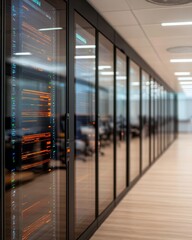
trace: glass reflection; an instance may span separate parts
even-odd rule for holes
[[[154,99],[155,93],[155,83],[153,79],[151,81],[151,120],[150,124],[151,132],[150,130],[151,136],[151,161],[152,163],[155,159],[155,101],[154,103],[155,97]]]
[[[157,101],[158,107],[158,116],[157,114],[158,120],[158,147],[157,152],[158,150],[158,156],[160,155],[161,151],[161,87],[158,83],[158,97]]]
[[[149,152],[149,113],[149,88],[150,84],[149,80],[149,76],[146,72],[142,71],[142,114],[141,118],[142,128],[142,166],[142,170],[149,166],[149,159],[150,161]]]
[[[166,89],[165,94],[165,145],[167,149],[168,146],[168,93]]]
[[[117,197],[126,187],[126,156],[127,149],[126,145],[127,133],[127,103],[126,105],[127,99],[126,82],[127,76],[126,78],[127,73],[126,68],[126,56],[121,51],[117,49],[116,54],[116,176],[117,181],[116,184],[116,189]]]
[[[166,149],[168,144],[167,143],[167,133],[168,129],[167,120],[167,113],[168,109],[167,104],[167,90],[165,90],[165,147]]]
[[[162,88],[162,151],[166,150],[165,149],[165,90],[163,86]]]
[[[167,92],[167,104],[168,108],[167,111],[168,109],[167,116],[167,125],[168,127],[167,132],[167,136],[168,146],[170,143],[170,131],[171,127],[170,120],[170,92]]]
[[[161,88],[161,149],[160,147],[161,154],[164,149],[164,98],[163,100],[164,94],[164,90],[162,85]]]
[[[65,145],[65,106],[66,100],[65,87],[65,77],[66,61],[65,54],[66,38],[65,23],[66,7],[64,1],[58,1],[54,4],[44,0],[38,1],[17,0],[7,1],[6,5],[7,9],[6,42],[8,42],[6,50],[6,95],[5,158],[5,183],[6,187],[5,198],[5,217],[6,219],[5,230],[7,240],[47,239],[65,239],[66,235],[66,194]],[[58,26],[59,30],[52,30]]]
[[[158,104],[159,102],[158,101],[159,97],[158,84],[159,83],[155,82],[155,91],[154,89],[155,97],[155,160],[158,156],[158,152],[159,148],[158,149],[159,144],[159,140],[158,136],[159,132],[159,104]]]
[[[114,116],[114,80],[113,57],[113,46],[103,35],[99,34],[99,98],[99,120],[98,118],[99,127],[98,131],[99,135],[99,152],[98,156],[99,166],[99,214],[112,202],[113,198],[113,183],[114,173],[113,175],[114,167],[114,142],[113,144],[114,136],[113,126]]]
[[[174,95],[175,94],[171,93],[171,143],[174,139]]]
[[[139,66],[135,64],[135,63],[131,61],[130,64],[130,132],[131,136],[130,143],[130,180],[133,181],[138,175],[139,177],[140,169],[140,81]]]
[[[75,14],[75,86],[75,95],[76,99],[75,114],[75,234],[77,238],[95,219],[95,80],[96,82],[95,73],[95,29],[90,24],[77,14]]]
[[[164,129],[165,135],[164,139],[165,145],[165,150],[167,147],[167,92],[165,89],[164,94],[165,107],[164,116],[165,125]]]

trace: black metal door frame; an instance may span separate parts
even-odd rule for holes
[[[0,66],[1,70],[0,83],[1,87],[0,88],[1,93],[0,94],[0,114],[1,118],[0,123],[0,134],[1,132],[0,141],[0,149],[1,147],[0,154],[0,238],[3,239],[4,231],[4,200],[3,202],[4,196],[4,100],[4,79],[5,71],[4,73],[5,68],[4,63],[4,19],[4,10],[5,4],[4,6],[4,1],[1,1],[0,6],[0,53],[1,54],[0,59]]]

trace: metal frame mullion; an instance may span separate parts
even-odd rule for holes
[[[116,195],[116,182],[117,182],[116,180],[117,176],[116,171],[117,167],[116,162],[116,48],[114,44],[113,48],[114,54],[114,180],[113,178],[114,184],[114,200],[115,200],[117,196]]]
[[[150,166],[152,162],[151,155],[151,149],[152,151],[151,142],[151,136],[152,138],[151,133],[151,119],[152,121],[151,112],[151,79],[152,81],[150,74],[149,77],[149,107],[148,105],[149,109],[149,114],[148,118],[149,124],[148,122],[149,130],[149,166]]]
[[[75,188],[74,160],[75,144],[75,118],[74,120],[75,112],[75,103],[74,99],[75,95],[75,87],[74,64],[74,54],[75,34],[74,11],[74,6],[75,0],[68,0],[67,3],[67,59],[67,92],[66,90],[67,96],[67,113],[69,113],[68,119],[69,123],[69,130],[69,141],[70,153],[68,165],[67,170],[67,202],[66,206],[67,214],[67,240],[71,240],[75,239]]]
[[[5,159],[4,148],[4,136],[5,126],[4,121],[5,123],[4,100],[4,95],[5,87],[4,89],[5,70],[4,51],[5,47],[4,42],[5,44],[4,37],[4,29],[5,9],[5,5],[4,1],[1,1],[0,6],[0,42],[1,44],[0,49],[1,59],[0,57],[1,74],[0,81],[1,87],[0,106],[1,104],[0,112],[1,116],[0,125],[1,138],[0,139],[1,157],[0,170],[0,184],[1,182],[0,191],[0,237],[1,239],[5,239],[4,232],[4,194],[5,190],[4,177],[4,163]]]
[[[166,110],[166,148],[167,148],[169,144],[168,137],[168,127],[169,129],[168,120],[168,115],[169,111],[168,104],[168,90],[166,90],[166,107],[167,105]]]
[[[166,105],[165,100],[165,89],[163,86],[163,104],[164,108],[163,115],[163,150],[164,152],[166,148],[165,145],[165,125],[166,127],[165,116],[166,116],[165,113],[165,108],[166,110],[165,103]]]
[[[162,153],[162,144],[163,146],[162,141],[162,127],[163,119],[162,121],[163,111],[162,96],[162,85],[160,85],[160,156]]]
[[[154,97],[153,98],[154,94],[153,92],[154,90],[154,81],[152,77],[151,78],[151,85],[150,83],[151,87],[150,91],[151,99],[151,128],[150,126],[151,134],[151,152],[152,150],[151,158],[152,156],[151,160],[151,163],[153,163],[154,159],[154,101],[153,103]],[[153,121],[153,126],[152,123],[152,119]]]
[[[99,151],[98,145],[99,135],[99,121],[98,123],[99,115],[99,71],[98,65],[99,67],[99,34],[97,30],[96,31],[96,64],[95,72],[96,80],[96,88],[95,103],[96,119],[95,126],[96,130],[95,147],[95,159],[96,163],[95,174],[95,188],[96,192],[95,197],[95,217],[97,218],[99,214]]]
[[[126,180],[127,182],[126,186],[129,187],[130,181],[130,97],[129,99],[130,91],[130,79],[129,81],[130,75],[130,61],[129,57],[126,57],[126,61],[127,67],[126,66],[127,72],[127,88],[126,86],[127,92],[127,144],[126,142],[127,146],[127,160],[126,165],[127,163],[126,171],[127,169]]]
[[[176,94],[175,93],[174,100],[175,109],[174,116],[174,124],[175,122],[174,130],[175,132],[174,139],[176,139],[178,134],[178,117],[177,119],[178,113],[178,98]]]
[[[139,101],[140,115],[139,119],[140,123],[139,122],[140,126],[140,176],[142,173],[142,168],[143,164],[142,162],[143,158],[142,153],[142,142],[143,144],[142,137],[143,122],[142,115],[142,69],[143,68],[139,67],[139,79],[140,77],[139,81],[140,85],[139,87],[139,91],[140,95],[139,93],[140,98]]]

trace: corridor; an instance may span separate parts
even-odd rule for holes
[[[162,156],[157,161],[125,197],[97,231],[91,239],[92,240],[158,240],[192,240],[192,135],[186,134],[184,135],[179,135],[178,138]]]

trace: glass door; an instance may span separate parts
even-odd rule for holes
[[[99,34],[99,64],[98,70],[99,74],[98,83],[98,114],[99,112],[98,121],[98,138],[99,152],[98,156],[99,168],[99,213],[106,209],[107,206],[113,201],[114,197],[114,181],[113,183],[114,175],[114,69],[114,65],[113,44],[106,38],[101,34]]]
[[[141,122],[141,128],[142,146],[142,171],[143,171],[149,166],[150,156],[149,148],[150,142],[150,134],[149,127],[150,123],[149,119],[150,115],[150,111],[149,107],[150,107],[149,91],[149,87],[150,83],[149,80],[149,76],[146,72],[142,70],[142,103]]]
[[[5,85],[6,89],[5,98],[5,186],[5,240],[35,240],[39,239],[43,240],[66,239],[66,174],[65,141],[66,87],[66,6],[64,1],[60,0],[56,1],[36,0],[8,0],[6,4],[6,52],[5,56],[6,62],[6,74]]]
[[[118,196],[126,187],[126,182],[127,156],[127,97],[127,80],[126,59],[126,55],[123,53],[118,49],[116,51],[116,196]]]
[[[130,114],[130,135],[131,133],[130,142],[130,181],[132,182],[139,176],[140,172],[140,120],[140,69],[138,65],[135,62],[131,61],[130,64],[130,84],[129,82],[130,88],[129,92],[130,96],[129,104]]]
[[[96,165],[95,160],[96,130],[95,126],[96,116],[95,110],[96,96],[96,77],[95,73],[96,63],[96,48],[95,29],[84,19],[76,13],[75,16],[75,235],[77,239],[89,226],[95,219],[95,193],[96,189],[95,170]]]

